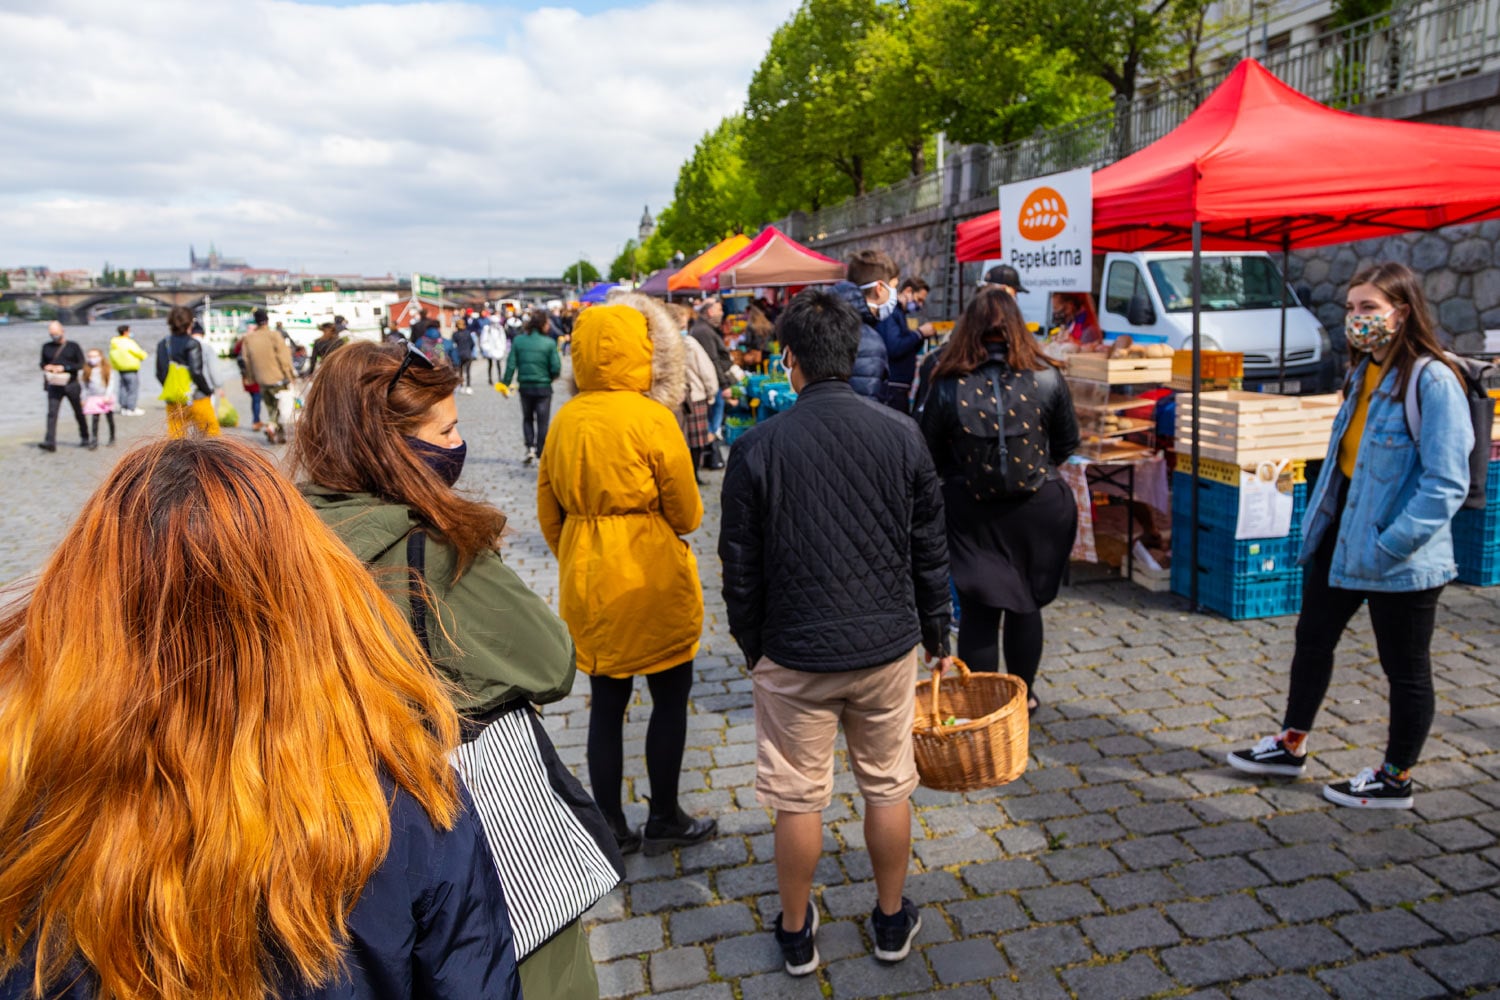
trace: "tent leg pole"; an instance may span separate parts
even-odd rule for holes
[[[1284,232],[1282,237],[1280,297],[1281,304],[1280,315],[1280,328],[1278,382],[1278,392],[1285,394],[1285,363],[1288,299],[1288,272],[1290,241],[1290,232]]]
[[[1202,385],[1201,312],[1202,282],[1201,267],[1202,237],[1201,222],[1194,221],[1192,229],[1192,263],[1191,267],[1192,301],[1191,335],[1192,339],[1191,422],[1191,536],[1189,545],[1190,573],[1189,596],[1193,612],[1200,610],[1199,597],[1199,554],[1200,496],[1199,485],[1200,463],[1200,401]]]

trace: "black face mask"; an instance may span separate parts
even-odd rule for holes
[[[444,448],[414,437],[406,436],[405,441],[415,454],[449,487],[454,486],[462,471],[466,456],[466,443],[462,443],[454,448]]]

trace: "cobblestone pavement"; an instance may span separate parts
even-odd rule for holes
[[[777,911],[770,816],[755,803],[750,683],[728,634],[713,551],[718,526],[717,475],[710,474],[705,525],[695,536],[708,610],[688,735],[683,788],[686,809],[719,817],[719,839],[663,858],[630,857],[628,880],[590,913],[591,943],[605,994],[708,998],[854,998],[902,995],[1100,1000],[1189,995],[1195,998],[1412,997],[1477,995],[1500,982],[1500,591],[1453,586],[1444,596],[1434,648],[1439,712],[1417,776],[1417,809],[1406,813],[1339,810],[1320,799],[1319,783],[1377,763],[1385,732],[1385,691],[1366,618],[1346,640],[1305,781],[1250,781],[1223,766],[1223,751],[1265,734],[1280,717],[1293,618],[1240,624],[1188,613],[1182,600],[1114,583],[1069,588],[1051,609],[1028,772],[1008,787],[967,795],[917,791],[909,894],[924,910],[919,946],[902,965],[875,964],[866,919],[874,894],[853,779],[841,761],[814,895],[822,913],[819,974],[800,981],[785,976],[769,929]],[[533,471],[520,463],[518,404],[479,387],[458,401],[471,452],[463,481],[512,515],[506,557],[537,591],[555,601],[556,569],[535,526]],[[46,456],[9,441],[0,491],[8,529],[0,543],[0,581],[35,569],[112,456],[103,450]],[[588,683],[581,679],[572,696],[547,708],[546,719],[565,760],[583,776]],[[629,815],[644,819],[644,699],[626,727]],[[130,438],[161,426],[155,413],[123,423]]]

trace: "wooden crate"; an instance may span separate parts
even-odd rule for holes
[[[1201,456],[1241,466],[1260,462],[1296,459],[1322,459],[1326,453],[1339,403],[1338,395],[1299,397],[1231,390],[1203,393],[1200,397],[1200,425],[1199,444]],[[1180,452],[1186,453],[1191,438],[1192,406],[1190,397],[1180,397],[1177,405],[1176,434]]]
[[[1166,383],[1172,378],[1172,358],[1113,358],[1100,353],[1078,353],[1067,356],[1068,373],[1074,377],[1107,383],[1113,385]]]

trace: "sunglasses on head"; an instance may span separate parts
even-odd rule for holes
[[[406,341],[406,352],[395,374],[391,380],[387,390],[388,398],[394,390],[403,374],[414,364],[421,368],[431,370],[435,367],[434,363],[411,342]]]

